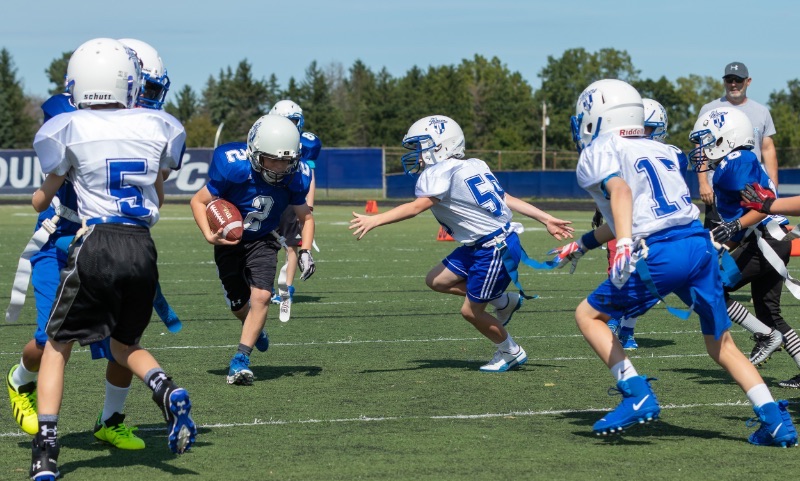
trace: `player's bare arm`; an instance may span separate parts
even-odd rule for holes
[[[774,184],[777,189],[778,185],[778,162],[776,149],[772,137],[767,136],[762,139],[761,154],[763,164],[767,174]]]
[[[51,173],[47,175],[40,188],[35,191],[32,197],[32,204],[34,209],[38,212],[42,212],[48,208],[58,190],[64,183],[66,176],[56,175]]]
[[[368,232],[373,229],[382,225],[398,222],[415,216],[429,209],[440,201],[432,197],[419,197],[413,201],[396,207],[386,212],[371,216],[364,215],[353,212],[354,219],[351,219],[349,229],[353,230],[353,234],[359,241]]]
[[[215,198],[204,185],[193,197],[190,202],[194,218],[201,232],[204,236],[208,243],[215,245],[234,245],[239,243],[239,241],[230,241],[224,238],[222,227],[216,232],[212,232],[208,222],[206,211],[206,206]]]
[[[632,195],[629,185],[620,177],[613,177],[606,182],[606,189],[610,196],[610,202],[614,220],[616,236],[617,239],[632,238]]]
[[[538,221],[544,225],[552,236],[558,240],[562,240],[573,237],[574,228],[569,225],[573,222],[556,218],[527,202],[526,202],[507,193],[505,195],[505,202],[511,210],[519,213]]]
[[[302,226],[301,237],[302,239],[300,249],[305,250],[310,250],[313,245],[313,241],[315,233],[315,223],[313,214],[308,204],[294,205],[293,208],[298,219]]]

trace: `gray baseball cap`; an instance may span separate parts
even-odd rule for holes
[[[739,62],[730,62],[725,68],[723,78],[730,76],[735,76],[744,79],[749,78],[749,73],[747,67],[743,63]]]

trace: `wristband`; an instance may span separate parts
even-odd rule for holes
[[[591,250],[597,248],[602,245],[597,241],[593,231],[589,231],[581,237],[580,241],[587,250]]]

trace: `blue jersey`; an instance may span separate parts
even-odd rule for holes
[[[54,95],[44,102],[41,107],[44,114],[44,122],[46,122],[56,115],[77,110],[73,103],[71,94],[67,93],[63,93]]]
[[[245,241],[263,238],[270,235],[270,232],[278,227],[282,212],[290,205],[303,205],[310,186],[311,172],[307,162],[299,161],[298,171],[294,175],[285,177],[279,185],[268,184],[259,173],[255,172],[245,154],[247,146],[242,142],[233,142],[217,147],[214,151],[212,162],[208,172],[209,178],[206,187],[213,196],[224,198],[235,205],[243,216],[245,228],[243,237]]]
[[[713,187],[717,209],[722,219],[726,222],[736,220],[750,210],[740,205],[741,199],[740,191],[744,189],[745,184],[756,182],[775,191],[775,187],[752,150],[736,150],[725,157],[714,169],[713,182]],[[741,232],[731,240],[739,241],[745,233]],[[772,220],[768,216],[762,223]]]
[[[300,137],[301,143],[301,159],[307,163],[310,168],[315,168],[315,162],[318,157],[321,150],[321,140],[315,134],[308,132],[302,132]]]

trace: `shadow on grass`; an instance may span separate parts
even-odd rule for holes
[[[320,375],[322,372],[322,368],[318,366],[249,366],[255,377],[255,382],[278,379],[282,377],[303,376],[311,377]],[[227,376],[228,369],[209,369],[207,373],[217,376]]]
[[[477,370],[488,361],[478,361],[451,359],[439,359],[437,360],[418,360],[408,361],[414,363],[418,365],[405,368],[384,369],[364,370],[360,371],[361,374],[373,373],[412,371],[424,369],[456,369],[470,371],[479,371]],[[512,370],[524,370],[531,367],[549,367],[558,368],[564,366],[537,363],[533,363],[529,360],[525,365],[513,368]]]
[[[637,425],[631,426],[619,434],[604,436],[598,436],[591,431],[593,424],[603,416],[604,412],[568,412],[561,414],[561,417],[568,420],[571,424],[583,427],[582,431],[572,431],[575,436],[597,440],[598,444],[619,445],[647,445],[654,441],[662,441],[669,438],[678,438],[682,441],[686,438],[713,439],[721,439],[739,442],[747,442],[745,438],[724,435],[721,431],[701,429],[695,429],[688,427],[675,425],[660,419],[644,425]]]
[[[656,348],[675,345],[675,341],[671,339],[652,339],[640,337],[637,335],[635,338],[639,348]]]
[[[80,469],[113,468],[120,468],[140,465],[157,469],[172,475],[199,475],[199,472],[183,467],[175,466],[169,463],[179,457],[168,449],[166,441],[166,430],[163,424],[140,425],[140,431],[136,433],[146,442],[147,446],[144,450],[127,451],[118,449],[95,439],[90,431],[70,433],[59,437],[61,447],[58,466],[62,477]],[[89,459],[70,461],[70,453],[73,449],[92,452],[97,455]],[[199,441],[194,444],[191,450],[180,456],[195,457],[195,448],[212,444]],[[30,440],[18,443],[21,448],[30,450]],[[198,428],[198,436],[211,431],[206,428]]]
[[[686,374],[688,375],[687,380],[695,382],[699,384],[708,384],[729,383],[733,382],[732,377],[722,368],[703,369],[695,368],[677,368],[670,371]],[[777,397],[783,399],[780,392],[787,391],[777,386],[778,381],[783,380],[770,376],[766,376],[763,371],[759,371],[765,382]],[[790,390],[799,395],[800,393],[794,390]]]

